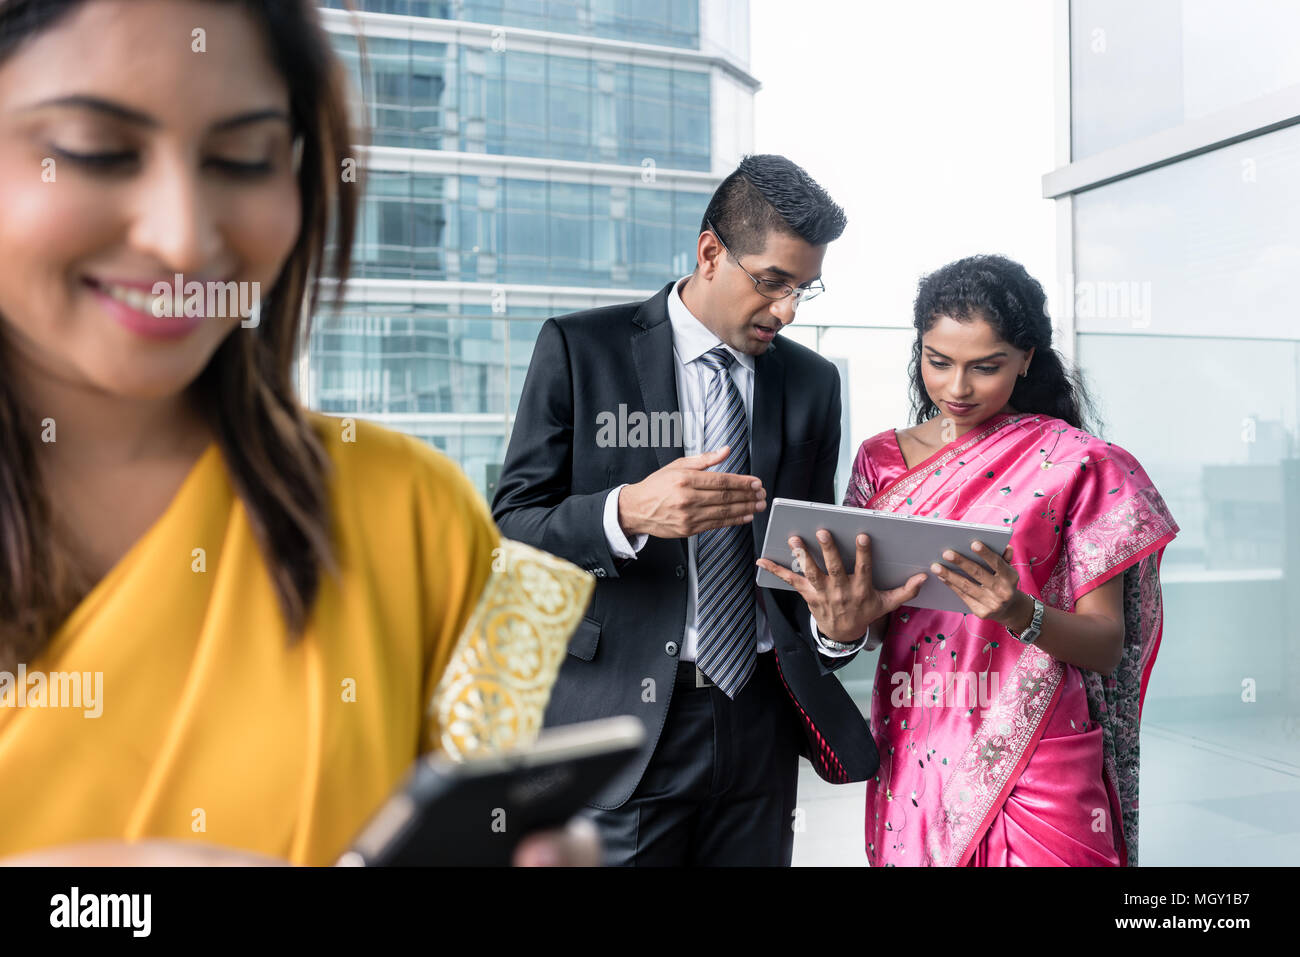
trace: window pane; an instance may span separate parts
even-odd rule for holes
[[[1079,337],[1079,356],[1109,427],[1106,437],[1134,453],[1151,476],[1182,529],[1166,551],[1161,571],[1165,613],[1164,638],[1147,697],[1144,725],[1169,727],[1238,749],[1244,739],[1253,743],[1243,751],[1300,765],[1300,736],[1283,734],[1286,713],[1294,714],[1300,663],[1293,641],[1295,615],[1300,614],[1300,436],[1296,412],[1300,401],[1300,342],[1288,342],[1091,334]],[[1255,691],[1251,704],[1243,706],[1243,680],[1248,677]]]
[[[1300,24],[1300,5],[1282,0],[1238,0],[1229,4],[1214,0],[1072,0],[1071,10],[1071,63],[1073,156],[1076,160],[1232,106],[1252,100],[1300,82],[1300,56],[1296,55]]]
[[[1241,337],[1300,336],[1293,283],[1300,272],[1300,127],[1291,127],[1080,194],[1074,198],[1077,284],[1072,303],[1080,332],[1171,334],[1228,334]]]

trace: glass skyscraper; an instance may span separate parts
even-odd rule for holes
[[[700,220],[714,187],[752,147],[754,78],[748,73],[748,0],[508,0],[445,2],[422,0],[357,0],[355,16],[333,0],[322,4],[326,26],[364,101],[370,141],[356,156],[365,188],[346,310],[317,315],[301,385],[308,404],[327,413],[365,417],[423,438],[456,460],[485,495],[500,464],[537,332],[546,317],[647,296],[692,268]]]

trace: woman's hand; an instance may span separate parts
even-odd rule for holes
[[[525,837],[515,851],[513,862],[515,866],[600,866],[602,854],[597,827],[588,819],[581,816],[572,818],[565,829],[540,832]]]
[[[289,862],[242,849],[213,845],[200,842],[164,839],[150,839],[132,842],[113,840],[88,841],[41,849],[3,858],[0,866],[104,866],[108,867],[129,866],[172,867],[195,866],[288,866]]]
[[[834,641],[852,643],[863,636],[872,622],[916,597],[926,578],[925,573],[918,573],[902,586],[886,591],[877,591],[872,585],[872,564],[869,536],[864,533],[856,537],[855,573],[847,573],[829,533],[819,528],[817,535],[826,568],[824,573],[807,554],[802,540],[796,536],[789,540],[802,575],[762,558],[757,564],[793,587],[805,600],[822,634]]]
[[[0,859],[0,866],[117,867],[127,866],[172,867],[197,866],[289,866],[290,862],[238,848],[225,847],[194,841],[163,839],[150,839],[138,841],[104,840],[74,843],[36,850]],[[601,862],[601,847],[596,826],[586,818],[576,817],[563,829],[539,832],[525,837],[516,850],[513,861],[516,866],[599,866]]]
[[[951,588],[977,617],[998,623],[1018,633],[1028,627],[1033,615],[1032,599],[1018,589],[1019,573],[1008,563],[1012,557],[1013,547],[1009,544],[1000,557],[990,547],[976,540],[971,546],[976,555],[993,570],[992,574],[976,562],[950,551],[945,551],[942,557],[958,567],[968,578],[936,563],[930,567],[937,577]],[[1029,607],[1026,615],[1026,603]]]

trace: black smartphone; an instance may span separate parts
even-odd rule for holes
[[[383,804],[337,861],[335,866],[508,866],[521,839],[538,830],[563,827],[639,750],[646,734],[642,721],[634,716],[623,716],[542,730],[531,748],[455,763],[435,754],[418,760],[398,790]]]

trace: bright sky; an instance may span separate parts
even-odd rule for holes
[[[805,168],[846,210],[849,223],[843,236],[828,248],[823,273],[829,292],[799,309],[803,322],[883,324],[908,327],[908,335],[866,333],[842,341],[871,345],[872,357],[853,347],[824,349],[852,356],[853,444],[891,425],[903,426],[912,301],[919,276],[952,260],[977,252],[997,252],[1022,262],[1056,301],[1055,205],[1041,196],[1041,176],[1055,167],[1053,5],[1045,0],[914,0],[906,3],[799,0],[794,17],[790,0],[751,0],[751,71],[763,85],[755,100],[755,151],[782,153]]]

